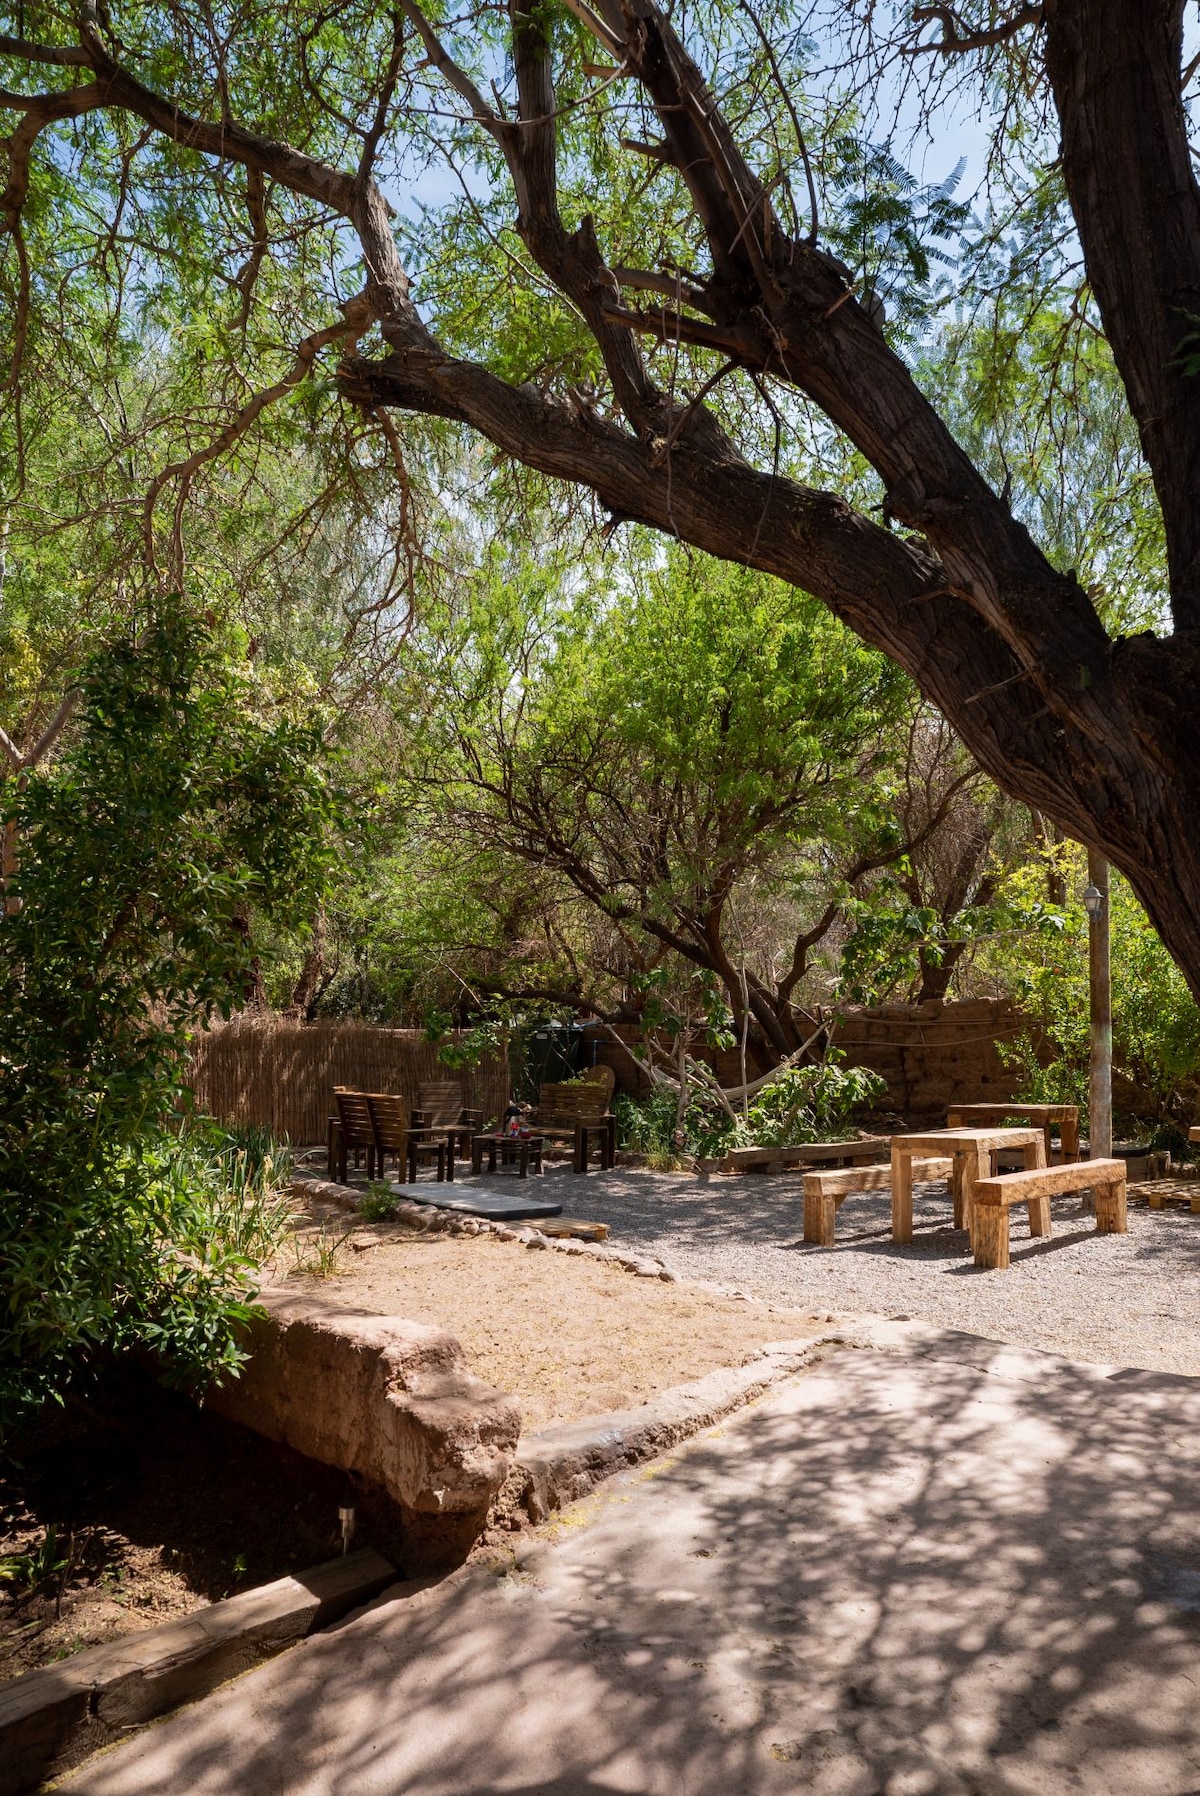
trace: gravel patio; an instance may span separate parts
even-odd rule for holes
[[[1200,1218],[1178,1209],[1153,1212],[1131,1200],[1128,1236],[1099,1236],[1077,1200],[1055,1200],[1052,1238],[1031,1241],[1023,1211],[1012,1212],[1012,1264],[1008,1271],[979,1271],[971,1263],[965,1233],[952,1230],[945,1184],[918,1186],[914,1194],[915,1242],[902,1248],[891,1243],[889,1192],[866,1193],[847,1199],[839,1213],[834,1250],[803,1244],[800,1180],[789,1177],[672,1174],[620,1168],[580,1178],[558,1169],[530,1184],[541,1193],[560,1195],[567,1213],[609,1221],[612,1245],[632,1247],[659,1257],[682,1278],[709,1280],[794,1309],[859,1311],[912,1318],[1082,1360],[1200,1376]]]

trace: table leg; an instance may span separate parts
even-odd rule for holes
[[[1052,1232],[1049,1195],[1044,1195],[1039,1198],[1030,1200],[1027,1207],[1030,1235],[1049,1237]],[[1039,1140],[1024,1150],[1025,1166],[1027,1170],[1045,1168],[1049,1162],[1049,1156],[1044,1142]]]
[[[527,1141],[522,1141],[519,1146],[518,1155],[518,1176],[522,1179],[527,1178],[528,1170],[529,1147]]]
[[[448,1182],[453,1182],[455,1169],[455,1158],[456,1132],[452,1127],[448,1133],[448,1138],[446,1146],[446,1178]]]
[[[892,1237],[896,1243],[911,1244],[913,1237],[912,1208],[912,1155],[898,1144],[893,1143],[891,1153]]]

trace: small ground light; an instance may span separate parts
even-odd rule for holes
[[[347,1554],[355,1532],[356,1512],[354,1506],[340,1506],[338,1512],[341,1528],[343,1556]]]

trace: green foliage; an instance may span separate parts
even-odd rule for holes
[[[59,1553],[56,1524],[49,1523],[41,1540],[32,1551],[0,1558],[0,1582],[9,1586],[15,1595],[33,1595],[67,1570],[70,1558]]]
[[[764,1088],[750,1108],[744,1131],[752,1145],[785,1146],[841,1137],[853,1128],[855,1114],[878,1100],[887,1090],[886,1081],[866,1067],[843,1068],[838,1063],[843,1057],[839,1050],[831,1049],[826,1059],[814,1065],[790,1068]]]
[[[1114,869],[1109,872],[1113,1031],[1114,1110],[1122,1126],[1136,1132],[1153,1125],[1178,1130],[1188,1122],[1200,1098],[1200,1010],[1126,880]],[[1021,1075],[1020,1095],[1029,1101],[1078,1103],[1086,1117],[1088,1092],[1089,1030],[1087,919],[1081,902],[1064,907],[1047,906],[1061,915],[1061,928],[992,942],[983,965],[1000,977],[1015,1001],[1035,1019],[1035,1034],[1006,1050]],[[1076,844],[1065,844],[1034,857],[1008,876],[1002,898],[1018,912],[1041,906],[1048,872],[1078,893],[1086,881],[1085,855]]]
[[[390,1193],[386,1185],[373,1185],[368,1187],[366,1194],[359,1200],[358,1211],[363,1220],[370,1222],[390,1221],[394,1219],[397,1212],[396,1200]]]
[[[616,1122],[618,1144],[627,1150],[642,1155],[668,1153],[672,1150],[677,1101],[669,1093],[653,1091],[639,1099],[622,1090],[615,1094],[612,1107]]]
[[[227,664],[208,630],[175,603],[163,605],[134,640],[124,639],[94,656],[82,674],[82,713],[59,764],[5,790],[6,819],[15,831],[18,858],[0,934],[0,1422],[53,1393],[102,1354],[150,1346],[179,1379],[194,1382],[237,1367],[237,1327],[248,1316],[255,1261],[280,1225],[266,1192],[280,1171],[261,1140],[237,1142],[206,1128],[175,1133],[171,1119],[186,1102],[179,1078],[193,1028],[236,1008],[248,987],[253,951],[244,920],[251,905],[288,928],[311,912],[324,875],[323,835],[336,810],[317,726],[256,717],[254,687],[243,672]]]

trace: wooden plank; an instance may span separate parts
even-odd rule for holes
[[[805,1195],[843,1197],[852,1193],[889,1188],[891,1183],[891,1164],[886,1162],[880,1165],[834,1169],[804,1173],[803,1190]],[[953,1166],[952,1158],[913,1159],[912,1175],[914,1182],[926,1182],[949,1177]]]
[[[0,1758],[5,1796],[22,1796],[136,1726],[203,1695],[364,1602],[398,1580],[395,1568],[377,1552],[366,1549],[208,1606],[182,1618],[79,1653],[0,1686]]]
[[[610,1224],[563,1217],[557,1217],[548,1221],[537,1223],[538,1231],[545,1235],[560,1238],[573,1238],[598,1242],[606,1239],[610,1231]]]
[[[1168,1205],[1176,1205],[1189,1208],[1192,1214],[1200,1214],[1200,1182],[1194,1181],[1165,1180],[1139,1183],[1128,1186],[1127,1195],[1129,1201],[1145,1201],[1151,1210],[1161,1210]]]
[[[975,1187],[974,1202],[993,1207],[1024,1203],[1033,1198],[1080,1191],[1097,1186],[1124,1185],[1126,1164],[1120,1160],[1099,1159],[1047,1168],[1035,1168],[980,1180]]]
[[[1189,1127],[1188,1136],[1189,1142],[1196,1144],[1200,1144],[1200,1125]]]
[[[883,1137],[867,1138],[847,1141],[803,1143],[785,1147],[756,1147],[732,1149],[725,1160],[728,1171],[741,1172],[749,1170],[782,1170],[793,1167],[850,1161],[857,1163],[876,1163],[889,1151],[889,1141]]]

